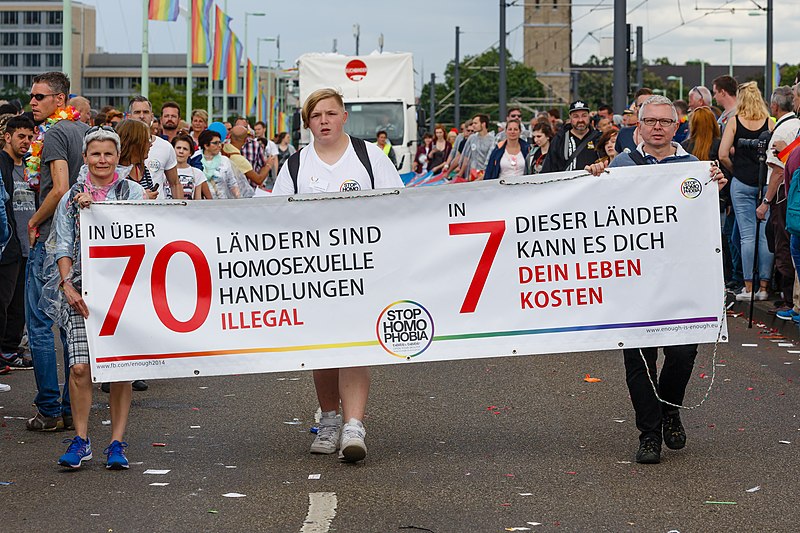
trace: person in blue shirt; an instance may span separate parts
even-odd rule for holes
[[[660,462],[662,435],[664,444],[671,449],[682,449],[686,443],[686,435],[678,409],[660,402],[654,393],[651,383],[657,383],[658,394],[665,402],[681,405],[692,372],[697,350],[697,344],[663,346],[664,358],[660,378],[657,374],[656,365],[659,347],[648,347],[623,350],[626,378],[631,400],[636,414],[636,424],[640,434],[640,443],[635,458],[638,463],[653,464]],[[639,133],[641,140],[635,150],[622,152],[609,163],[603,160],[584,168],[594,175],[599,175],[608,167],[621,167],[648,164],[666,164],[699,160],[688,153],[673,139],[679,126],[677,111],[670,100],[664,96],[656,95],[646,99],[639,108]],[[718,166],[712,164],[710,172],[720,189],[728,182]]]

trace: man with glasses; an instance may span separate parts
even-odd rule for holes
[[[690,112],[701,107],[711,107],[712,101],[712,95],[708,88],[704,86],[695,86],[688,92],[688,107]]]
[[[667,447],[674,450],[683,448],[686,443],[686,434],[677,409],[660,402],[654,393],[651,381],[657,384],[658,394],[663,400],[677,405],[681,404],[692,372],[697,350],[696,344],[663,347],[664,359],[660,379],[657,375],[656,366],[658,347],[649,347],[623,350],[626,378],[631,400],[636,414],[636,424],[640,434],[640,444],[635,458],[638,463],[653,464],[660,462],[662,438]],[[619,154],[610,164],[606,161],[588,165],[585,169],[595,175],[600,175],[606,167],[619,167],[649,164],[666,164],[699,160],[672,141],[678,126],[678,114],[671,101],[663,96],[657,95],[647,98],[641,105],[639,111],[639,126],[641,142],[633,152]],[[712,165],[711,176],[721,189],[726,182],[720,168]]]
[[[49,236],[54,213],[61,198],[76,181],[83,162],[82,153],[83,136],[89,128],[85,123],[63,119],[56,122],[46,130],[43,140],[39,173],[39,206],[28,223],[30,249],[26,272],[26,292],[25,296],[26,320],[38,394],[34,401],[38,413],[26,422],[26,429],[33,431],[53,431],[72,427],[72,418],[68,387],[69,377],[68,353],[65,332],[61,331],[65,368],[65,376],[63,394],[59,390],[58,372],[52,320],[38,305],[46,279],[44,269],[45,255],[45,242]],[[30,103],[35,123],[42,123],[57,111],[65,107],[70,88],[70,82],[67,76],[60,72],[47,72],[33,78]]]
[[[172,198],[183,199],[183,189],[178,178],[177,167],[177,160],[174,149],[168,141],[153,135],[149,153],[145,163],[149,170],[154,184],[159,186],[157,200]],[[128,114],[130,118],[141,121],[147,125],[149,129],[154,119],[151,102],[145,96],[136,96],[130,101]],[[165,191],[167,181],[169,185],[171,196]]]

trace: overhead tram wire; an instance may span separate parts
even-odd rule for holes
[[[651,37],[645,41],[645,43],[650,42],[661,37],[670,33],[681,27],[695,22],[706,17],[714,13],[718,13],[723,10],[724,7],[729,4],[735,0],[726,0],[720,7],[713,10],[708,11],[688,21],[684,21],[679,24],[656,35]]]

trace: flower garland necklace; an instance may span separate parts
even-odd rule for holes
[[[37,128],[37,135],[31,144],[31,155],[28,157],[24,174],[24,178],[30,188],[36,191],[39,191],[40,180],[41,153],[45,134],[53,125],[62,120],[78,121],[80,117],[80,113],[72,106],[67,106],[64,108],[59,108],[41,124]]]

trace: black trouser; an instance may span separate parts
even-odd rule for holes
[[[662,399],[675,404],[682,404],[687,385],[691,376],[697,351],[697,344],[662,347],[665,357],[660,377],[657,377],[656,364],[658,353],[658,347],[650,347],[639,349],[623,349],[626,372],[626,379],[631,399],[636,415],[636,425],[640,432],[640,439],[654,438],[661,442],[662,413],[676,411],[676,409],[658,401],[648,378],[642,358],[643,353],[653,383],[657,384],[658,394]]]
[[[21,260],[0,266],[0,350],[4,353],[16,353],[22,338],[25,322],[25,309],[24,305],[25,285],[25,273],[27,258],[19,258]]]

